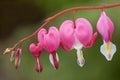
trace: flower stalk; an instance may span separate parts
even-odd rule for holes
[[[29,35],[26,37],[20,40],[16,43],[15,44],[11,49],[12,50],[13,50],[21,44],[26,41],[37,35],[38,31],[42,28],[44,27],[49,23],[58,17],[66,13],[71,12],[75,12],[81,10],[99,10],[103,9],[116,7],[120,6],[120,3],[116,3],[112,4],[106,4],[99,6],[83,6],[71,8],[61,11],[51,17],[47,18],[43,24],[33,33],[30,35]]]

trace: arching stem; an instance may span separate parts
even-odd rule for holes
[[[37,35],[38,31],[42,28],[44,27],[49,23],[58,17],[66,13],[73,11],[74,12],[75,10],[75,12],[79,10],[93,10],[102,9],[115,7],[120,6],[120,3],[117,3],[113,4],[109,4],[98,6],[84,6],[71,8],[64,10],[60,12],[59,12],[51,17],[47,18],[45,21],[35,32],[28,36],[18,41],[11,49],[12,50],[13,50],[19,45],[28,40]]]

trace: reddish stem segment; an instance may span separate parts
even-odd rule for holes
[[[88,6],[76,7],[67,9],[60,12],[59,12],[51,17],[47,18],[46,20],[35,32],[28,36],[18,41],[12,48],[13,51],[17,46],[25,41],[29,40],[30,39],[34,36],[37,35],[37,34],[40,29],[44,27],[53,20],[65,13],[73,11],[84,10],[94,10],[99,9],[110,8],[120,6],[120,3],[117,3],[113,4],[109,4],[98,6]]]

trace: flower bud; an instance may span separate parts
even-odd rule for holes
[[[16,70],[20,65],[21,57],[21,50],[23,49],[19,48],[18,48],[15,54],[15,66]]]
[[[11,48],[6,48],[6,49],[3,54],[4,54],[4,55],[9,53],[10,51],[11,53]]]

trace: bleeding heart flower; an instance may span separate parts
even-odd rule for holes
[[[100,48],[100,52],[105,56],[108,61],[112,60],[112,58],[115,52],[116,52],[116,48],[115,44],[114,44],[110,41],[112,41],[112,34],[114,30],[114,25],[110,18],[108,17],[104,11],[101,13],[101,15],[97,23],[97,29],[98,31],[101,35],[103,39],[103,44]]]
[[[66,50],[68,50],[72,49],[75,41],[74,36],[74,31],[75,33],[74,28],[75,30],[74,22],[70,20],[65,20],[67,21],[64,21],[60,27],[60,36],[61,42],[60,42],[62,47]]]
[[[75,22],[75,24],[73,21],[69,20],[64,21],[60,27],[60,31],[61,45],[65,50],[72,50],[73,48],[77,50],[77,60],[78,64],[82,67],[84,65],[85,61],[84,56],[83,58],[82,47],[89,48],[93,46],[96,40],[97,34],[98,33],[94,33],[93,35],[93,32],[92,27],[89,21],[84,18],[78,18]]]
[[[43,47],[42,47],[41,43],[34,44],[36,43],[31,43],[29,47],[29,49],[32,54],[35,58],[39,57],[41,55]]]
[[[40,43],[34,44],[35,43],[31,43],[29,47],[29,49],[32,54],[36,59],[35,66],[35,68],[37,72],[41,72],[42,70],[42,66],[39,61],[39,56],[41,55],[43,47],[42,46]]]
[[[56,70],[58,67],[58,60],[59,62],[58,56],[56,52],[58,47],[59,47],[60,41],[60,37],[58,29],[56,27],[52,26],[53,27],[50,27],[48,31],[46,29],[42,28],[38,33],[38,40],[43,46],[46,51],[50,53],[50,54],[49,58],[51,63]]]

